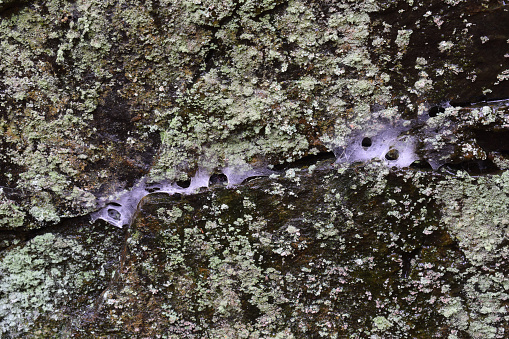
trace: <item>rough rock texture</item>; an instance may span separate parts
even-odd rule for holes
[[[509,279],[506,275],[509,256],[506,237],[508,223],[507,190],[509,186],[508,175],[485,179],[440,175],[430,172],[403,171],[391,172],[379,163],[349,170],[333,168],[328,162],[316,168],[292,168],[272,178],[256,179],[237,189],[215,188],[211,191],[184,198],[161,195],[147,196],[141,203],[136,221],[128,232],[126,255],[121,271],[121,278],[108,290],[104,305],[97,313],[98,321],[77,329],[75,333],[112,333],[121,336],[192,338],[201,336],[238,338],[265,337],[372,337],[376,338],[437,337],[506,337],[509,326],[507,315]],[[471,221],[481,206],[490,206],[491,213]]]
[[[148,0],[46,0],[24,1],[0,0],[0,335],[8,337],[271,337],[459,337],[507,337],[507,253],[509,141],[509,88],[509,5],[500,0],[355,1],[271,0]],[[114,204],[138,183],[176,182],[183,187],[198,173],[212,173],[211,185],[184,196],[155,194],[144,197],[131,224],[121,230],[88,216],[109,203]],[[228,188],[220,172],[241,176],[253,169],[271,169],[273,175]]]

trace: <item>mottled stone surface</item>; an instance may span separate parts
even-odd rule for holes
[[[0,0],[0,336],[11,337],[283,337],[408,337],[507,338],[508,240],[509,101],[509,76],[509,6],[502,0],[355,1],[269,0],[121,0],[44,0],[26,1]],[[139,182],[149,184],[177,182],[181,186],[198,173],[214,174],[211,185],[183,195],[149,194],[142,199],[131,224],[120,230],[100,220],[90,223],[90,214],[123,196]],[[253,167],[265,175],[232,188],[222,184],[221,172],[241,176]]]
[[[168,1],[110,1],[8,1],[1,7],[0,94],[1,165],[2,209],[15,210],[16,220],[0,219],[0,227],[6,229],[15,227],[34,228],[56,223],[62,218],[84,215],[103,205],[102,198],[131,186],[145,174],[155,179],[184,179],[192,175],[199,166],[211,169],[242,164],[264,164],[288,161],[346,144],[350,134],[372,125],[381,118],[393,123],[402,119],[413,119],[433,106],[449,101],[460,103],[507,97],[509,37],[507,6],[501,1],[389,1]]]
[[[102,293],[114,280],[114,274],[118,268],[124,241],[121,231],[117,228],[101,224],[91,225],[85,220],[75,220],[66,222],[60,227],[48,230],[44,232],[20,235],[24,240],[14,239],[8,248],[3,250],[0,265],[0,332],[3,337],[13,338],[28,337],[37,338],[64,337],[70,333],[73,325],[95,309]]]
[[[149,195],[142,200],[134,223],[128,230],[117,277],[104,291],[94,311],[78,318],[68,330],[71,336],[80,337],[99,336],[105,333],[112,337],[159,337],[182,338],[209,337],[249,338],[268,337],[359,337],[392,338],[416,337],[503,338],[509,329],[506,309],[509,296],[507,226],[509,177],[505,174],[490,177],[476,178],[410,170],[390,171],[380,161],[352,169],[339,168],[329,162],[320,162],[318,166],[288,169],[270,178],[253,179],[240,187],[229,189],[219,185],[192,196]]]

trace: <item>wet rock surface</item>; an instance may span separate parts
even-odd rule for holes
[[[486,0],[404,1],[203,1],[36,1],[0,1],[0,337],[174,337],[342,337],[401,338],[406,337],[507,338],[507,254],[509,141],[509,6],[503,1]]]

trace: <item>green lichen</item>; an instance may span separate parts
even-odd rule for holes
[[[443,216],[441,222],[451,233],[457,241],[464,254],[466,259],[474,268],[461,273],[458,277],[467,276],[463,289],[466,298],[454,298],[447,302],[441,311],[449,320],[451,324],[461,329],[465,329],[472,337],[480,337],[493,338],[499,337],[503,328],[497,326],[499,319],[505,319],[506,309],[505,303],[509,296],[504,285],[507,278],[502,274],[492,274],[482,269],[475,269],[492,265],[496,266],[505,261],[509,254],[504,244],[507,233],[508,222],[507,195],[509,184],[506,173],[499,175],[474,178],[465,173],[461,173],[457,178],[449,178],[437,187],[437,195],[444,205]]]
[[[27,245],[11,251],[2,257],[0,264],[1,279],[0,288],[2,292],[0,315],[0,332],[6,334],[25,333],[33,324],[39,316],[49,317],[55,320],[62,320],[66,315],[63,306],[68,294],[74,289],[80,287],[80,277],[87,272],[81,271],[79,266],[68,264],[69,259],[83,254],[83,248],[71,239],[64,239],[48,232],[31,240]]]
[[[153,179],[183,179],[193,175],[199,166],[213,170],[218,167],[291,161],[327,148],[344,146],[350,134],[370,124],[377,113],[394,122],[408,111],[413,112],[427,97],[436,102],[450,76],[462,73],[474,80],[477,70],[462,57],[472,43],[469,39],[471,22],[462,22],[459,28],[432,39],[428,45],[440,47],[445,57],[431,58],[413,46],[420,45],[421,33],[443,21],[440,13],[424,12],[420,5],[414,4],[402,16],[417,16],[414,24],[386,23],[386,8],[401,6],[402,2],[366,1],[335,2],[283,1],[149,1],[145,2],[108,0],[77,3],[62,1],[36,1],[29,6],[16,6],[0,22],[0,77],[6,89],[2,91],[2,141],[12,146],[5,156],[9,164],[20,167],[16,189],[26,193],[23,203],[28,211],[36,211],[43,191],[52,196],[46,204],[56,215],[36,213],[42,225],[61,218],[87,214],[97,208],[92,197],[101,198],[129,186],[148,172]],[[459,2],[449,3],[456,12],[465,10]],[[412,58],[408,66],[406,54]]]
[[[0,227],[9,229],[18,227],[23,226],[26,214],[20,206],[14,201],[8,198],[5,194],[3,188],[0,188]]]
[[[65,235],[48,232],[34,237],[27,242],[13,241],[9,248],[3,250],[0,260],[0,335],[8,337],[21,337],[34,338],[65,335],[71,323],[76,321],[81,314],[92,310],[98,296],[107,285],[118,260],[118,254],[120,250],[118,233],[113,230],[104,235],[105,229],[99,225],[92,226],[88,224],[75,224],[72,233]]]
[[[496,156],[496,164],[507,167],[505,155],[479,149],[473,130],[491,131],[509,123],[505,105],[448,107],[437,116],[424,120],[430,106],[452,99],[469,101],[474,92],[489,94],[506,80],[506,66],[483,79],[476,63],[477,43],[488,49],[503,33],[479,35],[474,24],[480,15],[493,18],[495,5],[447,1],[439,7],[411,1],[174,1],[74,1],[37,1],[0,13],[0,81],[2,162],[12,173],[1,176],[17,194],[0,194],[0,226],[34,228],[89,213],[98,207],[96,199],[123,190],[148,173],[154,179],[186,179],[202,167],[211,171],[228,166],[237,168],[289,162],[310,154],[348,144],[348,138],[379,119],[389,124],[404,122],[419,139],[422,157],[435,167],[465,159],[484,160]],[[73,307],[71,332],[148,337],[307,337],[384,336],[383,330],[395,337],[443,336],[502,337],[507,333],[505,250],[508,181],[505,174],[474,178],[461,171],[454,173],[389,169],[377,160],[353,167],[328,164],[289,169],[234,189],[219,188],[182,197],[148,197],[143,201],[124,248],[86,250],[82,235],[76,237],[45,233],[25,242],[8,242],[0,263],[2,329],[7,335],[22,336],[34,327],[63,328],[51,323],[68,319],[65,306],[77,299],[102,306],[90,310],[101,322],[82,321],[82,305]],[[106,252],[122,257],[121,269],[107,285],[111,272],[102,259]],[[86,242],[104,244],[92,236]],[[499,59],[483,65],[500,65]]]
[[[392,326],[392,323],[384,317],[382,316],[378,316],[373,319],[373,324],[375,328],[376,326],[376,330],[380,331],[384,331],[388,329]]]

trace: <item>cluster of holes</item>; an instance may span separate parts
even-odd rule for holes
[[[401,150],[397,149],[402,147],[406,149],[406,146],[400,142],[395,140],[399,139],[394,136],[388,136],[385,142],[390,145],[390,143],[395,142],[396,144],[388,148],[385,152],[379,155],[384,159],[391,162],[396,162],[402,155]],[[373,140],[372,137],[366,136],[361,139],[360,143],[364,151],[369,152],[373,149],[375,153],[377,149],[379,149],[382,144],[380,144],[380,138],[384,136],[383,132],[380,134],[375,136],[376,141]],[[429,108],[427,112],[428,117],[432,118],[437,116],[440,114],[445,112],[445,107],[436,105]],[[417,162],[417,166],[421,166],[422,161],[418,160],[414,160]],[[359,146],[353,146],[352,150],[355,152],[355,148]],[[408,153],[408,150],[404,150],[403,153]],[[400,132],[404,130],[403,127]],[[395,128],[392,129],[394,132]],[[362,155],[358,157],[362,157]]]
[[[399,157],[399,152],[397,149],[393,148],[391,148],[384,156],[386,160],[393,161],[397,160]],[[373,144],[372,139],[368,137],[364,137],[361,142],[361,146],[365,149],[369,149],[372,145]]]
[[[169,190],[163,185],[153,184],[133,190],[132,197],[121,198],[116,202],[109,202],[99,217],[117,226],[123,226],[127,219],[126,215],[130,214],[142,197],[147,194],[159,192],[166,192],[177,196],[191,192],[196,187],[208,187],[218,185],[236,185],[247,179],[267,175],[266,171],[253,170],[245,172],[224,168],[221,173],[206,174],[202,173],[191,180],[178,181],[171,185]],[[413,139],[406,137],[400,138],[401,133],[409,129],[402,126],[396,127],[387,127],[380,129],[378,134],[371,137],[365,136],[361,139],[355,139],[339,157],[336,153],[339,162],[340,157],[347,161],[365,161],[371,156],[379,157],[397,166],[409,166],[424,169],[437,169],[438,166],[432,167],[428,161],[417,159],[413,149]],[[490,132],[486,137],[481,130],[478,137],[480,144],[485,143],[486,148],[492,147],[498,151],[502,150],[506,152],[509,148],[506,143],[499,140],[506,140],[507,135],[500,133],[494,138]],[[444,106],[432,106],[427,113],[428,117],[433,118],[446,111]],[[483,162],[464,165],[468,168],[478,166],[481,172],[490,167]],[[452,170],[461,165],[450,165]]]
[[[191,180],[177,181],[173,183],[149,184],[141,183],[129,192],[127,192],[117,200],[112,202],[108,202],[104,208],[92,215],[93,220],[102,219],[117,227],[122,227],[130,222],[140,200],[148,194],[156,193],[160,192],[169,194],[175,197],[179,197],[183,194],[191,194],[202,188],[219,185],[224,186],[234,186],[249,178],[268,175],[269,170],[263,169],[251,169],[244,172],[231,168],[224,168],[221,173],[211,173],[199,170]]]

